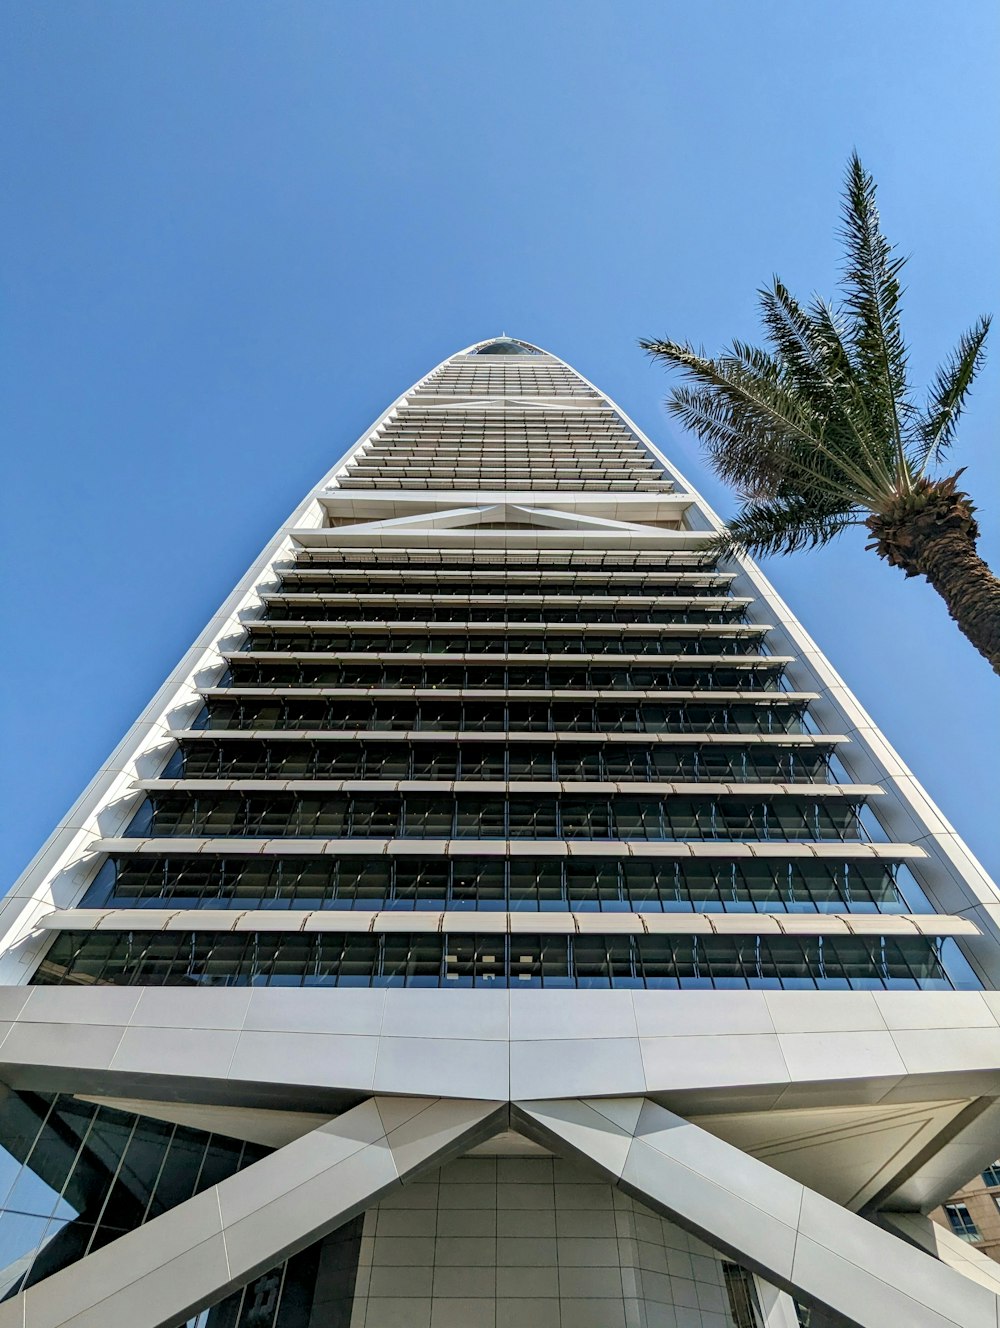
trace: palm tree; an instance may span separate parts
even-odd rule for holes
[[[907,378],[907,351],[900,327],[900,271],[906,259],[895,257],[880,228],[874,181],[854,153],[848,169],[842,213],[842,237],[846,252],[840,304],[833,307],[818,299],[803,307],[777,278],[759,296],[769,350],[737,342],[716,358],[707,358],[685,343],[645,339],[639,344],[656,359],[682,372],[691,385],[672,390],[667,409],[703,440],[713,470],[738,491],[742,506],[715,546],[721,552],[784,553],[828,543],[848,526],[864,525],[873,538],[867,547],[909,576],[923,575],[938,592],[961,631],[1000,674],[1000,582],[978,555],[975,507],[957,484],[962,473],[936,474],[954,442],[957,423],[981,361],[990,318],[980,318],[938,373],[924,403],[918,404]]]

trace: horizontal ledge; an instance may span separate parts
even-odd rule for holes
[[[369,591],[350,593],[313,593],[299,591],[295,592],[271,592],[260,595],[263,603],[337,604],[344,603],[368,603],[381,604],[387,602],[409,605],[427,602],[451,604],[460,603],[476,604],[549,605],[561,607],[604,607],[691,608],[712,609],[745,608],[756,602],[753,598],[732,596],[698,596],[579,594],[476,594],[441,591],[385,593]]]
[[[609,655],[563,655],[545,656],[496,654],[483,656],[449,651],[436,652],[313,650],[260,650],[223,649],[219,654],[228,665],[263,662],[272,665],[288,664],[375,663],[450,665],[458,667],[474,664],[490,667],[529,667],[533,664],[550,667],[641,668],[664,671],[680,667],[709,669],[722,668],[748,671],[781,668],[796,662],[792,657],[767,655]],[[514,687],[506,689],[512,697],[531,694],[527,688]],[[569,695],[587,694],[582,689],[564,688]],[[383,687],[376,684],[372,689],[379,692],[395,690],[390,686]],[[621,695],[618,689],[602,689],[605,695]],[[655,695],[665,694],[656,688]]]
[[[477,508],[503,506],[542,509],[568,516],[578,509],[615,509],[619,506],[682,509],[695,505],[696,500],[693,494],[664,487],[672,481],[660,470],[643,467],[644,477],[657,481],[656,490],[607,490],[558,488],[547,490],[539,488],[517,489],[513,487],[490,488],[414,488],[378,487],[345,489],[329,486],[315,490],[312,495],[331,513],[356,515],[361,506],[380,508],[402,506],[421,509],[411,515],[431,515],[436,512],[449,512],[456,508]],[[372,512],[373,519],[392,519],[392,515]],[[346,472],[343,478],[358,479],[356,472]],[[449,465],[452,457],[444,459]]]
[[[606,567],[568,564],[559,570],[515,563],[484,564],[465,570],[457,570],[445,564],[439,565],[398,561],[367,568],[339,562],[326,564],[304,563],[288,563],[280,569],[298,576],[328,577],[334,573],[346,580],[385,580],[401,578],[404,574],[417,580],[427,577],[463,584],[481,579],[501,579],[515,585],[523,578],[542,580],[552,575],[578,579],[592,578],[614,582],[620,580],[631,582],[641,581],[652,585],[694,582],[731,584],[737,577],[737,572],[679,569],[675,571],[654,570],[645,566],[611,565]]]
[[[725,861],[754,858],[783,861],[814,859],[841,861],[869,860],[899,862],[926,858],[925,849],[910,843],[868,843],[856,841],[694,841],[522,839],[440,839],[334,838],[164,837],[137,838],[120,836],[96,839],[91,846],[92,852],[110,854],[156,854],[162,856],[180,856],[201,853],[224,856],[317,856],[374,857],[383,855],[417,857],[577,857],[703,859]]]
[[[179,741],[211,741],[246,740],[343,742],[348,741],[378,741],[506,744],[530,743],[540,745],[586,744],[591,746],[608,744],[689,746],[706,745],[788,747],[823,747],[847,744],[851,740],[843,734],[687,733],[591,733],[575,731],[525,731],[424,730],[196,729],[173,729],[166,736]]]
[[[684,637],[695,638],[724,636],[737,637],[761,636],[774,629],[772,624],[748,623],[629,623],[517,621],[509,623],[501,620],[383,620],[361,619],[326,620],[246,618],[240,623],[244,628],[291,634],[302,632],[331,635],[350,631],[358,635],[377,635],[389,630],[397,630],[401,636],[420,633],[435,636],[462,634],[477,635],[495,631],[507,636],[569,636],[580,635]]]
[[[763,914],[544,912],[489,910],[452,911],[270,910],[91,909],[52,910],[36,923],[44,931],[327,932],[494,934],[556,934],[609,935],[628,934],[750,936],[785,935],[800,937],[838,935],[875,936],[889,935],[958,936],[979,935],[978,928],[968,920],[951,915],[887,914]]]
[[[648,533],[630,530],[625,532],[605,529],[550,528],[504,530],[496,528],[433,528],[423,531],[411,528],[377,529],[344,526],[318,529],[294,529],[281,532],[303,548],[363,547],[370,548],[467,548],[512,549],[539,548],[631,550],[638,549],[701,550],[713,535],[711,531],[693,532],[665,529],[650,529]]]
[[[582,795],[603,796],[625,795],[638,797],[663,795],[761,798],[783,796],[823,800],[875,798],[885,795],[881,786],[869,784],[798,783],[694,781],[596,781],[502,780],[338,779],[224,778],[137,779],[132,786],[143,791],[195,792],[212,791],[301,792],[436,793],[472,794],[476,793],[565,796]]]
[[[588,508],[624,504],[629,506],[644,505],[690,506],[697,502],[694,494],[679,490],[631,491],[554,488],[549,489],[504,487],[492,488],[487,486],[445,489],[389,489],[378,487],[343,489],[333,484],[314,490],[311,496],[337,510],[347,510],[360,503],[392,504],[399,503],[431,509],[451,510],[455,507],[479,507],[505,505],[565,510],[568,514],[578,507]],[[345,472],[343,478],[353,478],[350,472]],[[656,471],[655,477],[666,472]]]
[[[347,699],[380,697],[387,700],[402,698],[450,700],[514,701],[555,700],[569,703],[575,701],[604,701],[608,702],[645,701],[669,703],[786,705],[803,704],[820,699],[820,694],[815,692],[735,691],[632,689],[626,690],[553,688],[541,689],[481,688],[388,687],[374,686],[353,687],[321,685],[313,687],[293,686],[250,687],[236,685],[225,687],[204,687],[198,690],[200,696],[222,698],[238,696],[294,697],[298,699],[314,696],[335,696]],[[413,656],[414,662],[422,662],[420,657]],[[396,661],[407,657],[393,656]],[[368,658],[391,658],[372,656]]]

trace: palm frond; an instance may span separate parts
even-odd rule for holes
[[[712,547],[721,554],[744,552],[756,557],[793,552],[826,544],[848,526],[860,523],[851,510],[821,509],[809,497],[798,496],[762,503],[746,503],[724,531],[712,541]]]
[[[978,319],[974,327],[963,335],[955,351],[938,372],[929,394],[928,404],[917,421],[915,431],[917,439],[915,466],[918,474],[922,474],[928,465],[936,462],[953,443],[957,424],[973,381],[985,358],[984,344],[991,324],[991,317],[985,316]]]
[[[905,470],[902,418],[907,409],[907,355],[900,322],[902,288],[898,279],[906,257],[892,258],[893,248],[881,231],[874,180],[854,152],[849,163],[843,208],[841,234],[848,258],[845,273],[845,309],[848,315],[852,358],[859,368],[872,421],[890,436],[901,472]]]
[[[776,494],[794,487],[797,477],[812,477],[825,468],[826,483],[836,488],[848,486],[856,502],[879,504],[882,480],[859,461],[856,448],[842,446],[835,437],[828,437],[828,422],[797,389],[792,376],[777,357],[739,342],[718,358],[712,360],[682,342],[644,340],[639,343],[653,356],[678,369],[699,386],[694,393],[676,389],[667,402],[667,409],[707,442],[712,461],[720,476],[750,495]],[[742,444],[732,456],[723,445],[739,434],[743,435]]]
[[[771,288],[759,291],[763,322],[798,391],[806,396],[825,420],[824,438],[828,446],[843,459],[849,458],[860,469],[874,477],[880,488],[893,486],[895,463],[893,449],[886,449],[878,433],[874,431],[864,393],[834,314],[823,302],[816,300],[804,309],[776,277]]]
[[[780,280],[776,276],[771,287],[758,291],[763,323],[783,366],[790,375],[798,390],[804,393],[825,411],[829,408],[831,391],[834,387],[831,377],[831,366],[827,361],[827,346],[814,325],[810,313],[803,309]]]

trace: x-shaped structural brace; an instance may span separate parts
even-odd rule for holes
[[[510,1126],[562,1155],[576,1156],[597,1167],[610,1182],[799,1299],[834,1312],[865,1328],[1000,1328],[1000,1296],[933,1258],[646,1098],[574,1099],[522,1103],[376,1096],[320,1126],[239,1173],[0,1305],[0,1328],[176,1328],[195,1313],[336,1229],[420,1172],[439,1166]]]

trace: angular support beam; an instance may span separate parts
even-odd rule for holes
[[[878,1216],[879,1225],[969,1278],[1000,1294],[1000,1264],[928,1217],[918,1212],[883,1211]]]
[[[885,1328],[886,1323],[914,1328],[996,1328],[1000,1320],[1000,1299],[994,1291],[973,1281],[838,1205],[646,1098],[564,1099],[516,1104],[514,1127],[550,1148],[570,1152],[600,1167],[620,1188],[805,1303],[839,1314],[863,1328]]]
[[[374,1097],[317,1128],[232,1177],[37,1284],[0,1307],[0,1328],[177,1328],[199,1311],[347,1222],[422,1169],[439,1165],[504,1127],[507,1104],[466,1100]]]

